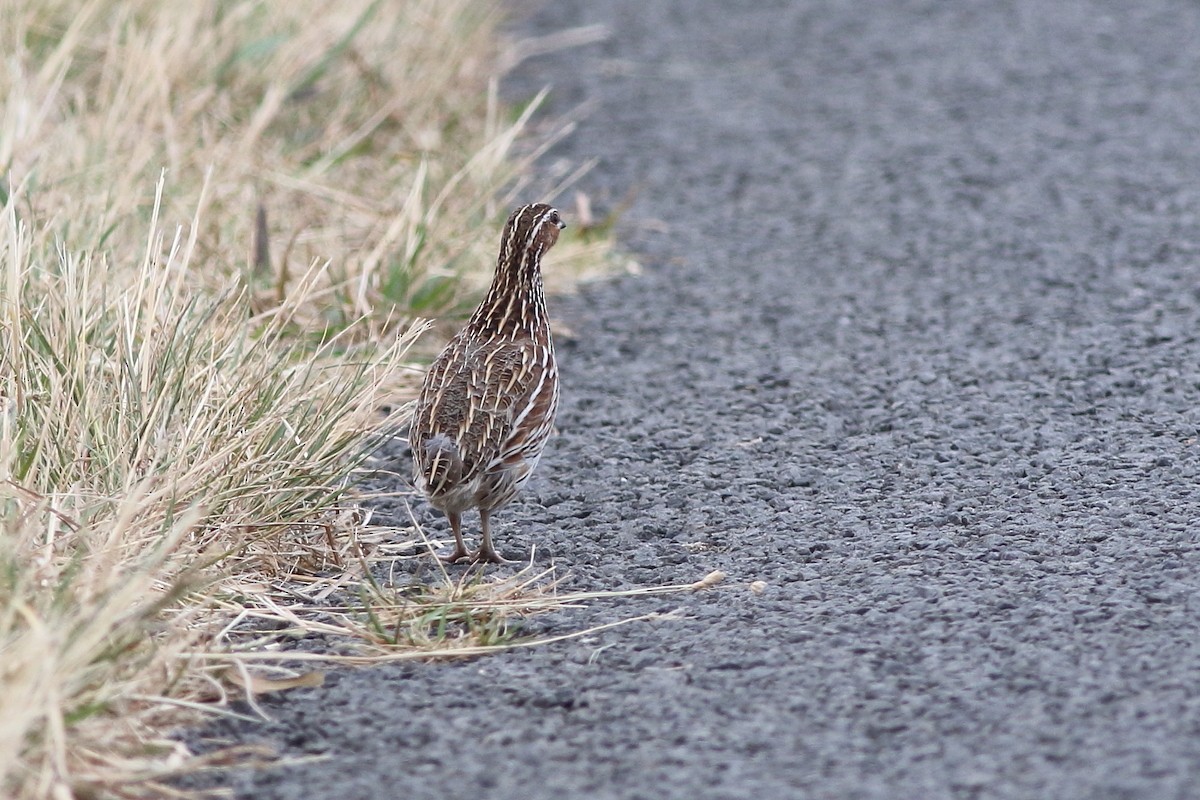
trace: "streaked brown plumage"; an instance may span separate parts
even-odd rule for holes
[[[552,427],[558,401],[558,374],[544,298],[540,259],[556,242],[563,224],[557,210],[543,203],[519,207],[508,219],[501,242],[495,276],[487,294],[464,328],[445,347],[426,375],[413,416],[409,437],[414,459],[414,480],[435,507],[447,514],[455,539],[455,550],[442,559],[504,562],[492,544],[490,514],[513,499],[534,470]],[[461,532],[461,514],[477,507],[481,516],[481,545],[475,553],[467,552]]]

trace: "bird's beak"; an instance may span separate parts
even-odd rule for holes
[[[560,219],[558,222],[557,227],[561,230],[565,229],[567,227],[566,222]]]

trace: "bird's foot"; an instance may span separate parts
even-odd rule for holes
[[[478,563],[511,564],[515,562],[505,558],[498,553],[493,547],[482,547],[474,553],[470,555],[471,562]]]
[[[443,563],[452,564],[461,563],[467,561],[476,561],[475,555],[470,553],[463,546],[457,546],[453,552],[443,555],[438,555],[438,557]]]

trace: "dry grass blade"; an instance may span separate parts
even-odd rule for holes
[[[405,660],[483,655],[508,648],[536,646],[581,637],[634,622],[671,618],[659,613],[629,617],[613,623],[554,636],[526,635],[523,624],[527,618],[550,612],[582,608],[595,601],[697,592],[715,587],[726,578],[717,570],[692,583],[609,591],[561,592],[564,579],[553,569],[535,569],[532,565],[506,577],[488,578],[483,570],[469,570],[458,578],[434,585],[379,583],[371,577],[380,570],[365,570],[358,597],[343,597],[343,602],[319,604],[282,586],[255,595],[256,608],[242,610],[235,624],[226,627],[229,648],[203,656],[210,661],[237,664],[278,664],[329,663],[359,666]],[[312,635],[321,636],[325,652],[298,651],[286,643]],[[303,674],[284,670],[285,679],[294,679]]]
[[[449,650],[398,649],[349,655],[325,652],[281,651],[254,650],[233,655],[208,652],[189,654],[193,657],[220,662],[235,661],[244,664],[260,664],[285,663],[289,665],[315,663],[362,667],[401,662],[453,657],[461,658],[493,655],[513,648],[542,646],[594,635],[601,632],[641,622],[673,619],[673,615],[660,613],[647,613],[554,636],[517,640],[495,645],[465,645]]]

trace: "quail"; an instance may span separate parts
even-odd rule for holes
[[[543,290],[541,259],[556,242],[565,225],[557,209],[541,203],[519,207],[509,217],[502,236],[495,274],[488,292],[463,329],[446,345],[427,372],[413,412],[409,438],[414,460],[414,482],[433,505],[447,516],[455,541],[454,551],[441,557],[445,562],[507,562],[494,548],[490,526],[491,513],[512,501],[534,470],[551,431],[559,399],[559,378]],[[476,507],[481,517],[481,543],[476,552],[467,551],[461,529],[462,513]]]

